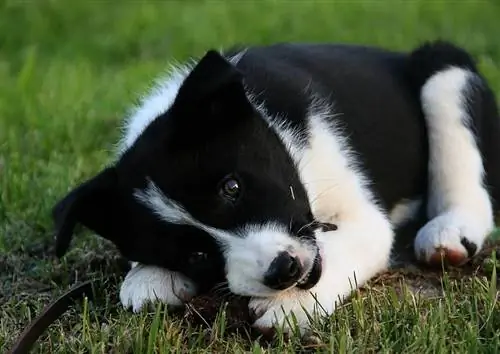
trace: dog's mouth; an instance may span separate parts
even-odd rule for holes
[[[315,259],[313,260],[311,268],[306,272],[304,274],[298,282],[297,281],[296,287],[303,290],[308,290],[315,286],[318,282],[321,276],[322,272],[322,259],[320,251],[318,250]]]

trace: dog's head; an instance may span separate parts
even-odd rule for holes
[[[61,257],[68,249],[75,224],[81,224],[114,243],[126,258],[146,264],[154,264],[183,273],[204,289],[226,279],[230,290],[237,294],[253,296],[270,296],[279,291],[295,286],[307,289],[315,285],[321,274],[321,256],[315,241],[315,234],[321,226],[313,219],[308,198],[295,165],[283,142],[247,97],[240,72],[216,52],[210,50],[185,79],[169,109],[150,124],[117,162],[72,191],[56,205],[53,212],[57,233],[57,253]]]

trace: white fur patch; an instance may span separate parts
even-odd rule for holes
[[[191,281],[179,273],[170,271],[163,268],[138,264],[134,262],[131,269],[126,276],[121,286],[120,293],[120,301],[125,308],[132,308],[133,312],[138,312],[146,306],[159,301],[172,306],[179,306],[190,299],[196,294],[196,287]]]
[[[471,131],[467,126],[470,120],[466,107],[466,95],[468,86],[477,79],[474,73],[461,68],[451,67],[432,76],[423,87],[421,93],[422,104],[428,130],[430,148],[429,169],[429,187],[428,216],[433,219],[418,232],[415,242],[416,257],[428,261],[438,246],[468,254],[461,242],[462,237],[473,243],[480,249],[485,239],[494,226],[492,208],[489,196],[483,185],[484,170],[481,155]]]
[[[136,190],[135,197],[163,220],[168,223],[192,226],[204,231],[213,237],[223,246],[229,242],[234,238],[234,235],[228,232],[207,225],[197,220],[182,206],[174,200],[168,197],[157,187],[153,181],[149,180],[147,188],[144,190]]]
[[[345,220],[355,216],[360,204],[369,204],[382,213],[382,209],[378,208],[369,188],[367,180],[360,170],[353,154],[346,143],[341,131],[332,120],[331,113],[333,107],[316,98],[310,109],[309,128],[311,136],[309,148],[305,150],[299,164],[303,182],[308,192],[313,214],[321,221],[336,223],[339,220]]]
[[[167,76],[156,81],[148,95],[142,98],[140,105],[132,110],[132,113],[123,128],[124,135],[118,146],[118,154],[120,155],[132,145],[142,133],[149,124],[168,110],[173,103],[182,84],[193,67],[189,65],[179,66],[172,65],[170,72]]]

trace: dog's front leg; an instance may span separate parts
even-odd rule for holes
[[[140,264],[133,261],[132,268],[126,276],[121,286],[120,293],[120,301],[125,308],[131,308],[135,313],[141,310],[145,307],[160,302],[168,305],[172,307],[177,307],[182,305],[196,294],[196,286],[191,280],[179,273],[155,266]]]
[[[323,273],[318,283],[308,291],[293,288],[272,298],[252,298],[249,305],[250,309],[257,317],[254,326],[265,332],[276,325],[282,327],[285,332],[290,332],[296,325],[302,334],[306,333],[310,327],[309,317],[326,316],[332,314],[338,304],[355,289],[388,267],[393,239],[393,232],[389,221],[375,206],[366,204],[365,207],[339,222],[337,230],[318,234],[317,241],[322,253],[323,263]]]

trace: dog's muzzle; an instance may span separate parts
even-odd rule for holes
[[[308,290],[317,284],[322,274],[322,258],[319,250],[317,247],[315,257],[311,264],[307,264],[307,269],[300,258],[285,251],[279,253],[277,257],[273,260],[264,276],[264,285],[275,290],[283,290],[295,286],[304,290]],[[300,229],[301,239],[315,239],[315,232],[318,230],[325,232],[337,230],[337,225],[328,223],[322,223],[315,221]]]
[[[264,284],[270,288],[277,290],[283,290],[291,287],[295,285],[299,288],[306,290],[312,288],[320,279],[322,271],[322,260],[319,249],[312,264],[308,269],[304,269],[304,265],[299,258],[285,251],[278,254],[278,255],[271,263],[268,270],[264,276]]]

